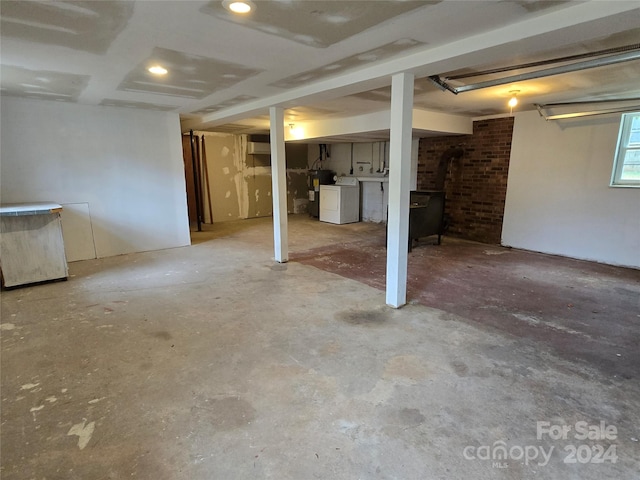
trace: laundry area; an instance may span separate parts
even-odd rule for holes
[[[499,242],[502,215],[506,194],[506,180],[510,151],[501,143],[487,143],[486,136],[502,139],[510,137],[514,125],[510,118],[478,122],[474,134],[412,139],[411,143],[410,172],[409,248],[421,239],[439,243],[442,236],[451,229],[454,234],[471,240]],[[287,214],[305,214],[318,221],[339,225],[358,222],[387,223],[389,214],[389,141],[370,142],[361,141],[325,144],[294,142],[286,142]],[[273,215],[271,152],[268,136],[237,135],[197,131],[192,138],[183,134],[183,152],[191,226],[196,228],[196,219],[205,224],[268,216]],[[491,157],[491,170],[487,169],[485,159]],[[472,221],[479,214],[483,215],[480,224]],[[458,175],[464,165],[467,177]],[[483,153],[479,156],[476,148],[483,148]],[[198,198],[194,186],[198,185]]]
[[[287,211],[292,214],[305,213],[322,221],[339,224],[363,221],[386,222],[388,199],[388,142],[355,143],[320,144],[286,143],[287,169]],[[217,222],[259,217],[272,215],[271,178],[271,154],[268,139],[263,136],[231,135],[207,132],[196,132],[192,135],[183,135],[183,155],[191,224]]]
[[[318,145],[319,154],[315,151],[316,145],[309,145],[309,158],[316,154],[309,171],[309,212],[310,216],[326,222],[337,224],[351,223],[361,221],[386,222],[386,213],[388,202],[388,193],[384,185],[388,185],[388,142],[369,142],[367,143],[341,143],[328,145],[324,144]],[[369,181],[379,185],[379,190],[369,188]]]
[[[389,142],[374,142],[322,144],[286,143],[287,167],[287,208],[289,214],[308,213],[310,217],[334,224],[365,222],[386,223],[388,214]],[[192,226],[199,215],[202,224],[272,215],[270,145],[264,136],[229,135],[206,132],[195,132],[193,139],[188,135],[183,135],[183,154],[186,176],[190,217]],[[415,188],[417,177],[417,159],[419,142],[417,138],[412,144],[412,182]]]

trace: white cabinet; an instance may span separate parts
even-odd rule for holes
[[[359,206],[360,202],[359,193],[359,185],[320,185],[320,207],[319,220],[325,222],[337,224],[342,224],[359,222]]]
[[[30,203],[26,204],[3,205],[0,209],[0,265],[4,287],[10,287],[51,280],[63,279],[68,277],[68,270],[64,247],[60,216],[62,206],[52,203]]]

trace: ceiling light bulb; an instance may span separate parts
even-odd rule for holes
[[[512,94],[512,96],[508,102],[508,106],[511,108],[513,108],[518,104],[517,93],[519,93],[519,90],[515,90],[508,93]]]
[[[164,75],[168,73],[167,69],[161,66],[157,65],[156,65],[149,68],[148,69],[149,72],[156,75]]]
[[[242,14],[247,13],[251,11],[251,6],[249,3],[242,1],[235,1],[228,4],[228,9],[235,13],[239,13]]]
[[[304,131],[302,127],[297,126],[293,123],[289,123],[290,134],[290,138],[297,139],[302,139],[304,135]]]

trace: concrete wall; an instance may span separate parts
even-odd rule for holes
[[[3,97],[1,105],[1,202],[8,203],[51,201],[65,205],[63,216],[63,232],[69,260],[113,255],[181,246],[190,244],[179,118],[174,114]]]
[[[502,244],[520,248],[613,264],[640,268],[640,188],[615,188],[609,186],[621,115],[600,116],[562,121],[546,121],[535,112],[523,112],[516,116],[514,128],[502,238]]]

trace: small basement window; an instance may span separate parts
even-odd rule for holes
[[[636,113],[622,114],[620,130],[611,181],[611,186],[640,187],[640,112]]]

